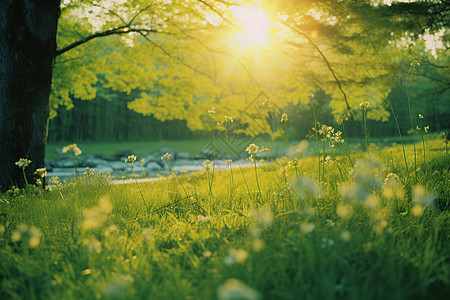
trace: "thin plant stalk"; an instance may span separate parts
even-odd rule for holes
[[[403,155],[406,171],[409,178],[409,169],[406,155],[405,146],[403,140],[403,138],[398,120],[398,115],[396,115],[391,101],[390,100],[383,92],[376,83],[374,79],[366,67],[365,68],[366,70],[373,83],[379,92],[380,92],[384,99],[388,104],[395,121],[400,140],[401,142]]]
[[[178,182],[181,186],[187,198],[189,196],[186,189],[180,179],[176,173],[173,169],[170,163],[170,159],[167,157],[166,156],[166,161],[168,165],[168,166],[172,173],[176,178]]]
[[[368,156],[370,160],[370,155],[368,143],[367,125],[367,110],[364,106],[363,111],[364,126],[365,138],[365,143],[366,151],[368,155]]]
[[[229,189],[230,197],[231,197],[234,187],[234,181],[232,167],[231,163],[232,163],[231,159],[230,158],[227,162],[229,169]]]
[[[211,192],[211,187],[212,185],[214,180],[215,166],[216,160],[215,162],[216,156],[216,152],[215,135],[215,123],[214,125],[215,120],[213,118],[212,123],[212,132],[213,150],[213,160],[212,173],[210,185],[210,190]]]
[[[319,144],[317,120],[316,116],[315,107],[312,103],[311,106],[313,111],[315,135],[317,149],[318,167],[318,182],[320,183],[321,174],[320,167],[320,155]]]
[[[25,172],[25,168],[24,167],[20,168],[22,169],[22,171],[24,179],[26,186],[27,188],[29,186],[26,176]]]
[[[259,183],[257,171],[256,159],[257,158],[253,157],[252,158],[254,164],[255,176],[258,189],[260,197],[262,197],[262,195]]]
[[[150,185],[153,195],[155,195],[155,193],[152,182],[150,182],[150,178],[147,175],[143,166],[143,160],[141,160],[140,163],[141,168],[143,172],[144,177],[149,180]]]
[[[170,156],[167,152],[162,158],[165,158],[169,168],[181,186],[186,196],[184,199],[188,199],[191,197],[188,193],[186,189],[181,180],[173,169],[170,163]],[[197,202],[192,202],[205,213],[207,211],[201,207]]]
[[[426,162],[426,151],[424,137],[425,127],[424,129],[422,119],[419,115],[419,118],[421,129],[422,146],[423,150],[423,164],[427,163]]]
[[[347,152],[347,156],[349,160],[352,167],[353,169],[354,167],[354,165],[352,161],[351,156],[350,147],[349,147],[347,131],[345,125],[345,120],[343,120],[342,123],[343,130],[344,136],[344,140],[346,147],[345,152]]]
[[[322,180],[325,180],[325,167],[326,151],[326,142],[324,139],[322,147]]]
[[[149,207],[147,203],[146,202],[139,185],[137,180],[136,175],[134,171],[133,163],[131,161],[130,166],[131,164],[131,168],[135,182],[138,188],[138,190],[140,194],[144,204],[148,212],[149,208]]]
[[[414,127],[412,115],[411,104],[410,97],[409,88],[414,70],[416,64],[415,60],[412,64],[409,72],[406,79],[405,86],[407,97],[409,115],[411,128],[413,146],[414,158],[414,168],[415,180],[417,180],[417,160],[416,147],[414,135]]]

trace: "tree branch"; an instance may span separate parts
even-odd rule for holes
[[[342,94],[347,107],[347,109],[352,117],[353,119],[353,111],[350,106],[345,92],[342,87],[341,83],[326,57],[320,49],[308,35],[292,26],[285,23],[284,24],[285,26],[289,28],[293,31],[302,36],[306,38],[309,43],[313,46],[320,55],[325,62],[332,75],[333,76],[338,87]]]

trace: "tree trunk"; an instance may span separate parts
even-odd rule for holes
[[[0,0],[0,7],[0,167],[0,190],[4,191],[13,185],[24,186],[24,181],[21,169],[14,164],[22,157],[32,161],[31,165],[26,168],[26,174],[29,182],[34,182],[33,173],[38,168],[44,167],[45,150],[49,112],[49,99],[51,87],[53,62],[56,54],[56,41],[57,23],[60,12],[60,0]]]

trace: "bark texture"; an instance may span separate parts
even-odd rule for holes
[[[56,51],[56,42],[57,24],[60,12],[60,0],[0,0],[0,169],[0,190],[4,191],[13,185],[24,186],[23,171],[14,164],[21,158],[27,158],[33,162],[26,170],[28,182],[34,182],[33,174],[36,169],[44,166],[44,161],[48,119],[49,115],[49,101],[52,77],[52,69]]]

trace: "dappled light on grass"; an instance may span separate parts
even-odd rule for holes
[[[1,196],[0,207],[4,214],[0,218],[0,262],[6,276],[2,279],[6,287],[0,291],[2,297],[17,293],[23,298],[84,296],[96,294],[101,298],[144,298],[151,294],[154,299],[172,298],[176,293],[180,298],[257,299],[281,293],[288,298],[310,298],[345,297],[350,294],[358,298],[378,299],[384,295],[396,294],[402,299],[439,296],[449,291],[448,262],[449,245],[443,239],[448,233],[448,170],[449,159],[444,150],[428,157],[427,161],[432,163],[418,171],[419,184],[415,184],[403,168],[392,164],[391,155],[401,157],[401,147],[393,147],[391,152],[372,146],[370,160],[364,152],[353,152],[354,166],[347,179],[339,176],[339,170],[331,164],[325,164],[326,171],[320,182],[316,180],[317,166],[315,158],[286,158],[272,161],[268,166],[260,154],[261,147],[250,145],[248,154],[255,163],[235,173],[230,183],[230,170],[215,171],[213,184],[207,171],[178,174],[160,181],[139,183],[141,195],[133,181],[127,184],[111,184],[109,176],[88,171],[69,182],[57,182],[51,191],[39,193],[32,189],[12,190]],[[42,282],[40,288],[24,290],[13,287],[23,279]],[[162,157],[170,165],[171,156],[167,154]],[[390,285],[381,284],[380,277],[388,280]],[[347,168],[351,168],[350,161],[340,162]],[[138,159],[131,155],[127,160],[134,163]],[[438,287],[428,282],[438,282]],[[410,146],[406,153],[413,153]]]

